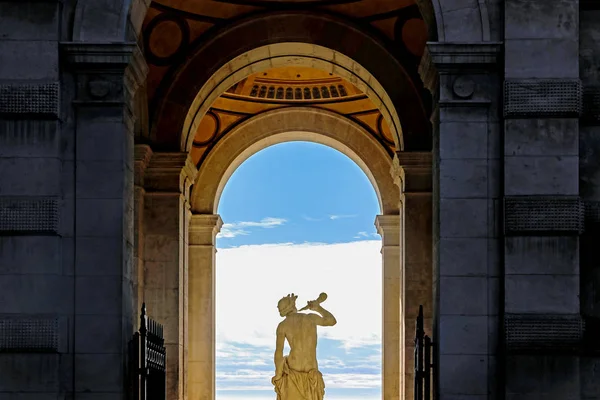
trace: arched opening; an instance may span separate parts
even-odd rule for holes
[[[399,193],[399,187],[395,185],[391,174],[392,158],[383,146],[361,126],[336,113],[312,107],[288,107],[259,114],[237,125],[213,146],[201,164],[191,197],[193,214],[189,232],[211,232],[200,240],[190,239],[189,288],[189,339],[190,354],[197,354],[197,360],[190,356],[188,370],[188,396],[214,397],[214,386],[201,385],[214,378],[214,359],[209,356],[215,352],[215,333],[213,329],[208,337],[205,333],[215,319],[215,305],[213,300],[209,309],[205,307],[200,315],[196,310],[207,297],[214,299],[215,259],[215,237],[221,225],[220,218],[216,213],[219,199],[227,182],[237,167],[254,154],[266,148],[280,143],[294,141],[308,141],[326,145],[340,151],[354,161],[365,173],[376,192],[381,213],[377,218],[378,233],[383,237],[382,253],[383,257],[382,283],[384,304],[383,317],[383,392],[393,397],[400,397],[402,323],[400,306],[401,292],[401,279]],[[206,392],[212,386],[212,394]]]
[[[256,152],[240,165],[226,183],[218,207],[219,214],[224,222],[217,244],[216,275],[216,400],[233,400],[271,397],[273,390],[269,383],[274,371],[275,328],[281,320],[275,307],[280,298],[291,292],[299,295],[297,305],[300,309],[306,301],[324,290],[330,295],[323,306],[334,314],[338,321],[334,328],[319,328],[318,359],[320,371],[324,374],[327,399],[352,398],[381,399],[381,389],[381,243],[372,222],[380,210],[379,201],[371,183],[362,170],[350,158],[327,146],[309,142],[294,142],[276,144]]]

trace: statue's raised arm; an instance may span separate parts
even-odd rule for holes
[[[278,400],[322,400],[324,395],[324,383],[322,375],[319,371],[316,357],[317,337],[317,326],[333,326],[337,322],[334,316],[322,307],[321,303],[327,299],[327,295],[323,293],[315,300],[307,302],[307,306],[301,310],[308,309],[317,313],[299,313],[295,304],[297,297],[293,293],[279,300],[278,307],[281,316],[286,318],[277,326],[276,350],[274,355],[275,375],[272,379]],[[282,355],[286,338],[290,347],[290,352],[288,356]]]

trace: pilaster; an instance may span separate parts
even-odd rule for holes
[[[402,263],[403,267],[402,310],[404,330],[406,334],[403,344],[405,351],[404,367],[405,393],[405,398],[413,398],[414,374],[414,340],[415,324],[419,311],[419,306],[423,305],[425,320],[425,329],[427,333],[431,334],[433,314],[432,243],[432,154],[428,152],[397,152],[393,161],[394,173],[401,190],[400,209],[405,221],[402,230]]]
[[[144,288],[144,300],[153,317],[165,325],[165,345],[167,349],[167,399],[183,399],[186,392],[187,361],[188,337],[186,331],[188,312],[187,286],[188,282],[188,229],[190,218],[189,189],[196,176],[197,171],[187,153],[152,152],[149,156],[149,149],[139,146],[139,168],[147,161],[145,172],[138,177],[144,186],[143,232]]]
[[[500,144],[498,64],[502,43],[482,42],[478,43],[428,43],[428,51],[422,60],[421,74],[434,68],[439,73],[439,99],[438,110],[433,117],[438,119],[438,130],[434,132],[432,201],[433,205],[433,255],[434,341],[438,344],[434,350],[434,362],[437,367],[436,390],[440,398],[465,396],[495,398],[497,391],[497,333],[500,328],[498,298],[499,283],[498,274],[498,205],[500,201]]]
[[[215,269],[216,253],[216,237],[222,226],[222,221],[219,215],[211,214],[192,214],[189,230],[189,253],[190,259],[188,288],[190,308],[194,313],[188,313],[189,352],[187,377],[188,381],[188,397],[192,399],[215,400],[215,379],[216,335],[215,324],[216,320],[215,293],[216,273]]]
[[[137,319],[137,309],[135,289],[137,278],[132,267],[134,259],[134,215],[133,136],[129,101],[139,82],[145,79],[145,65],[136,44],[118,43],[91,44],[87,43],[61,43],[60,48],[65,70],[65,81],[74,83],[75,93],[62,92],[73,96],[70,106],[74,107],[74,121],[65,126],[74,126],[74,135],[69,143],[74,155],[71,162],[64,165],[73,178],[73,198],[64,200],[71,203],[75,259],[74,278],[74,308],[73,325],[75,398],[81,393],[122,396],[125,386],[126,344],[131,338]],[[90,339],[99,334],[98,326],[102,326],[102,346]]]

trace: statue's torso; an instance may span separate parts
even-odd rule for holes
[[[290,347],[290,353],[288,357],[289,367],[297,371],[307,372],[313,369],[318,369],[318,365],[316,357],[317,337],[317,329],[316,325],[307,314],[297,313],[286,317],[285,321],[283,321],[286,339],[288,340]]]

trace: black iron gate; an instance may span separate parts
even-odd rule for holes
[[[166,350],[164,345],[163,326],[147,316],[145,302],[141,310],[139,331],[134,334],[132,339],[129,343],[129,356],[130,366],[129,370],[130,378],[130,400],[166,400]]]
[[[416,320],[416,325],[414,357],[414,400],[432,400],[431,391],[431,379],[433,370],[432,355],[432,351],[433,344],[429,336],[425,334],[424,327],[423,306],[419,306],[419,314]]]

